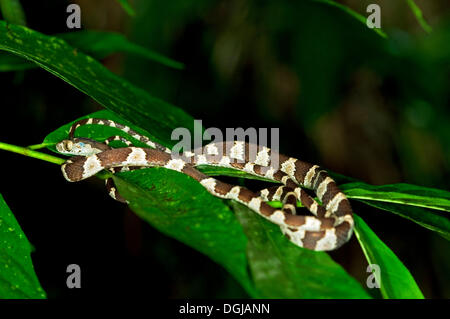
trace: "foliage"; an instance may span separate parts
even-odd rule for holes
[[[203,253],[222,266],[240,283],[251,297],[260,298],[370,298],[364,283],[359,283],[326,253],[310,251],[296,247],[281,235],[279,229],[240,204],[227,202],[212,196],[200,185],[188,176],[160,168],[150,168],[142,170],[115,174],[113,178],[120,192],[130,203],[130,207],[138,216],[163,233]],[[184,65],[133,43],[118,34],[88,31],[48,36],[25,27],[0,21],[0,49],[9,53],[0,56],[0,70],[21,70],[37,66],[58,77],[104,106],[106,110],[83,116],[112,119],[128,125],[135,130],[168,147],[175,143],[170,138],[173,128],[185,127],[193,132],[193,118],[180,108],[155,97],[105,68],[98,60],[115,52],[128,52],[173,68],[181,69]],[[446,191],[407,184],[399,184],[375,186],[359,182],[343,184],[341,188],[349,198],[401,216],[437,233],[450,240],[450,223],[446,214],[450,209],[450,194]],[[0,227],[6,248],[11,250],[0,255],[12,269],[0,271],[0,278],[9,283],[0,287],[0,294],[8,298],[20,297],[41,298],[46,297],[31,266],[29,243],[1,197],[0,220],[6,221]],[[423,298],[423,294],[409,271],[390,248],[379,238],[359,216],[355,215],[355,232],[368,263],[381,265],[381,293],[384,298]],[[306,125],[324,111],[331,100],[315,101],[323,87],[333,85],[329,74],[338,75],[331,56],[327,63],[332,70],[321,78],[316,76],[317,69],[311,68],[306,73],[306,105],[317,108],[302,119]],[[76,131],[78,135],[101,141],[110,136],[124,133],[109,127],[85,126]],[[54,144],[67,137],[68,129],[75,120],[51,132],[43,141],[54,152]],[[316,1],[322,3],[303,5],[307,9],[315,10],[324,4],[348,13],[361,21],[361,17],[348,9],[331,1]],[[201,166],[202,171],[214,175],[249,177],[241,172]],[[372,34],[377,51],[386,54],[388,45],[382,32]],[[316,61],[296,60],[296,67],[306,69],[320,59]],[[118,1],[130,15],[135,13],[127,1]],[[306,43],[317,41],[305,34]],[[415,13],[420,22],[422,16],[415,6]],[[299,46],[294,46],[294,53],[304,49]],[[138,141],[134,141],[137,146],[145,146]],[[274,33],[278,25],[272,25]],[[284,15],[292,14],[287,10]]]
[[[30,255],[32,250],[31,245],[23,232],[14,216],[0,193],[0,287],[0,298],[7,299],[44,298],[47,296],[40,285],[32,264]]]

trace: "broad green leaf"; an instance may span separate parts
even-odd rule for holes
[[[340,187],[350,198],[357,199],[384,202],[401,204],[405,205],[422,207],[450,212],[450,192],[442,190],[431,188],[402,183],[378,186],[361,183],[348,183],[350,184],[341,185]]]
[[[436,232],[440,235],[450,241],[450,220],[439,212],[429,209],[420,207],[408,206],[407,205],[373,201],[363,200],[359,200],[368,205],[387,211],[394,213],[402,217],[410,220],[418,224],[423,227]]]
[[[316,252],[300,248],[292,244],[288,239],[281,235],[279,227],[268,222],[242,205],[234,202],[231,205],[244,229],[248,239],[247,254],[253,279],[260,298],[326,298],[330,299],[363,298],[371,298],[361,285],[340,266],[332,260],[326,252]]]
[[[135,14],[135,12],[131,5],[129,4],[128,0],[117,0],[117,1],[127,13],[128,14],[131,16],[134,16]]]
[[[131,202],[130,208],[157,229],[166,234],[173,237],[205,254],[228,270],[241,284],[250,295],[254,296],[253,286],[247,271],[247,262],[245,256],[246,239],[239,224],[228,207],[219,199],[207,193],[199,183],[186,175],[161,168],[151,168],[133,172],[116,174],[114,179],[121,194]],[[102,141],[111,136],[118,135],[130,138],[126,133],[114,128],[98,125],[87,125],[78,128],[75,135]],[[109,111],[105,110],[94,113],[84,117],[110,119],[129,126],[134,130],[151,138],[152,135]],[[53,144],[67,138],[69,129],[73,121],[57,129],[45,138],[44,143]],[[137,146],[147,146],[133,138],[129,139]],[[164,145],[169,144],[167,140],[157,141]],[[49,149],[56,151],[54,145],[50,145]]]
[[[358,182],[341,185],[340,188],[349,198],[358,200],[376,208],[391,212],[408,219],[428,229],[435,231],[445,238],[450,240],[450,219],[444,214],[434,209],[449,211],[450,195],[447,191],[408,184],[396,184],[376,186]]]
[[[143,170],[115,174],[114,180],[120,193],[130,201],[130,208],[139,216],[164,233],[175,238],[207,255],[228,270],[243,286],[251,296],[261,298],[365,298],[369,297],[362,287],[325,253],[314,252],[297,247],[284,238],[278,228],[238,203],[231,204],[238,217],[239,223],[223,201],[211,195],[196,181],[182,174],[161,168],[151,168]],[[247,262],[252,273],[251,279],[247,271]],[[246,238],[240,225],[244,227]]]
[[[0,10],[3,17],[5,21],[19,25],[26,25],[26,20],[25,16],[24,11],[19,0],[0,0]]]
[[[39,282],[34,270],[30,255],[32,250],[29,242],[7,204],[0,193],[0,298],[5,299],[41,299],[47,297]]]
[[[379,285],[383,298],[402,299],[424,299],[423,295],[410,272],[397,257],[376,235],[360,217],[354,214],[355,224],[355,233],[362,248],[369,264],[379,265],[380,271],[375,277],[379,276]]]
[[[140,56],[172,68],[179,69],[183,69],[184,65],[181,63],[129,41],[124,35],[112,32],[86,30],[83,31],[64,33],[53,35],[56,37],[63,39],[70,45],[80,51],[93,57],[98,60],[102,59],[114,53],[122,52]],[[38,66],[34,63],[26,60],[18,56],[5,53],[0,55],[0,71],[13,71],[34,68]]]
[[[208,256],[231,273],[251,296],[257,295],[247,269],[246,248],[247,240],[241,226],[234,216],[232,211],[226,206],[222,200],[211,195],[198,182],[184,174],[162,168],[150,168],[136,171],[115,174],[114,178],[118,191],[130,202],[129,207],[139,216],[161,232],[176,239]]]
[[[0,20],[0,50],[8,51],[32,61],[49,72],[57,76],[91,97],[102,105],[141,127],[150,130],[156,138],[161,140],[169,138],[173,129],[179,127],[184,127],[192,130],[194,125],[192,118],[182,110],[172,105],[150,95],[145,91],[134,86],[127,81],[111,72],[93,58],[78,51],[59,38],[47,36],[27,28],[15,25],[7,24]]]

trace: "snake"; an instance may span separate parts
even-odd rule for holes
[[[70,182],[77,182],[88,178],[105,169],[113,172],[152,167],[162,167],[182,173],[196,180],[212,195],[219,198],[237,201],[271,222],[279,226],[283,234],[294,244],[300,247],[316,251],[328,251],[337,249],[347,242],[352,236],[354,225],[353,213],[349,200],[325,170],[318,166],[273,151],[267,147],[239,141],[212,142],[193,151],[186,151],[181,154],[172,154],[171,150],[134,131],[128,126],[106,119],[89,118],[76,121],[69,130],[69,138],[56,144],[57,151],[63,154],[74,155],[61,165],[61,170],[65,179]],[[236,169],[254,175],[283,184],[254,192],[244,187],[226,183],[205,174],[196,169],[197,165],[207,165]],[[89,139],[74,136],[76,129],[82,125],[107,125],[120,130],[150,147],[136,147],[129,140],[117,135],[107,139],[104,143]],[[111,188],[109,192],[112,197],[121,201],[127,202],[118,195],[111,179],[105,183]],[[313,215],[298,215],[296,211],[297,199]],[[108,143],[118,140],[125,143],[127,147],[113,148]],[[274,208],[266,202],[277,199],[283,203],[281,208]],[[317,195],[319,203],[302,188],[311,189]],[[274,154],[279,158],[276,166],[271,158]]]

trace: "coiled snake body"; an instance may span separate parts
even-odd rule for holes
[[[263,217],[278,225],[289,240],[298,246],[319,251],[337,249],[349,240],[352,234],[354,223],[350,203],[327,173],[319,167],[281,154],[276,154],[279,159],[279,165],[272,165],[270,148],[248,144],[240,141],[211,143],[196,151],[183,153],[179,156],[172,155],[170,150],[142,135],[119,123],[106,119],[82,119],[73,124],[69,132],[69,139],[57,143],[57,151],[66,154],[79,155],[67,160],[61,167],[64,176],[70,183],[88,178],[105,169],[114,171],[158,166],[184,173],[199,182],[210,193],[216,197],[235,200],[245,205]],[[282,186],[271,187],[255,193],[243,187],[224,183],[197,170],[194,166],[202,164],[225,167],[241,170],[251,174],[264,177],[282,183]],[[135,147],[127,140],[122,137],[114,136],[106,140],[105,144],[87,139],[74,137],[75,130],[82,125],[91,124],[104,125],[117,128],[152,148]],[[314,216],[296,215],[296,205],[298,199]],[[124,201],[117,192],[111,180],[107,180],[107,185],[113,198]],[[114,140],[120,140],[126,143],[128,147],[114,149],[107,145]],[[312,189],[323,205],[320,205],[300,187]],[[265,203],[270,200],[280,200],[284,204],[280,210]]]

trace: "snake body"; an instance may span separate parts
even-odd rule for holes
[[[289,240],[298,246],[319,251],[337,249],[349,240],[352,234],[354,224],[350,202],[327,173],[319,167],[278,153],[279,165],[274,165],[271,159],[272,151],[268,148],[237,141],[212,143],[191,152],[185,152],[179,156],[174,156],[169,149],[119,123],[107,119],[83,119],[73,124],[69,132],[69,140],[62,141],[56,146],[59,152],[79,155],[66,161],[61,168],[66,180],[74,182],[89,178],[104,169],[130,169],[158,166],[177,171],[194,178],[211,194],[220,198],[234,200],[245,205],[266,219],[278,225]],[[194,166],[203,164],[232,168],[280,182],[284,185],[268,188],[256,193],[242,187],[225,183],[200,172]],[[129,142],[126,147],[112,149],[107,144],[74,137],[74,132],[78,127],[89,124],[105,125],[117,128],[152,148],[135,147]],[[298,199],[314,216],[296,215],[296,203]],[[284,204],[280,210],[265,203],[269,200],[281,200]],[[323,205],[318,204],[302,187],[313,190]],[[120,137],[111,137],[107,141],[117,140],[128,141]],[[82,149],[89,149],[85,153]]]

